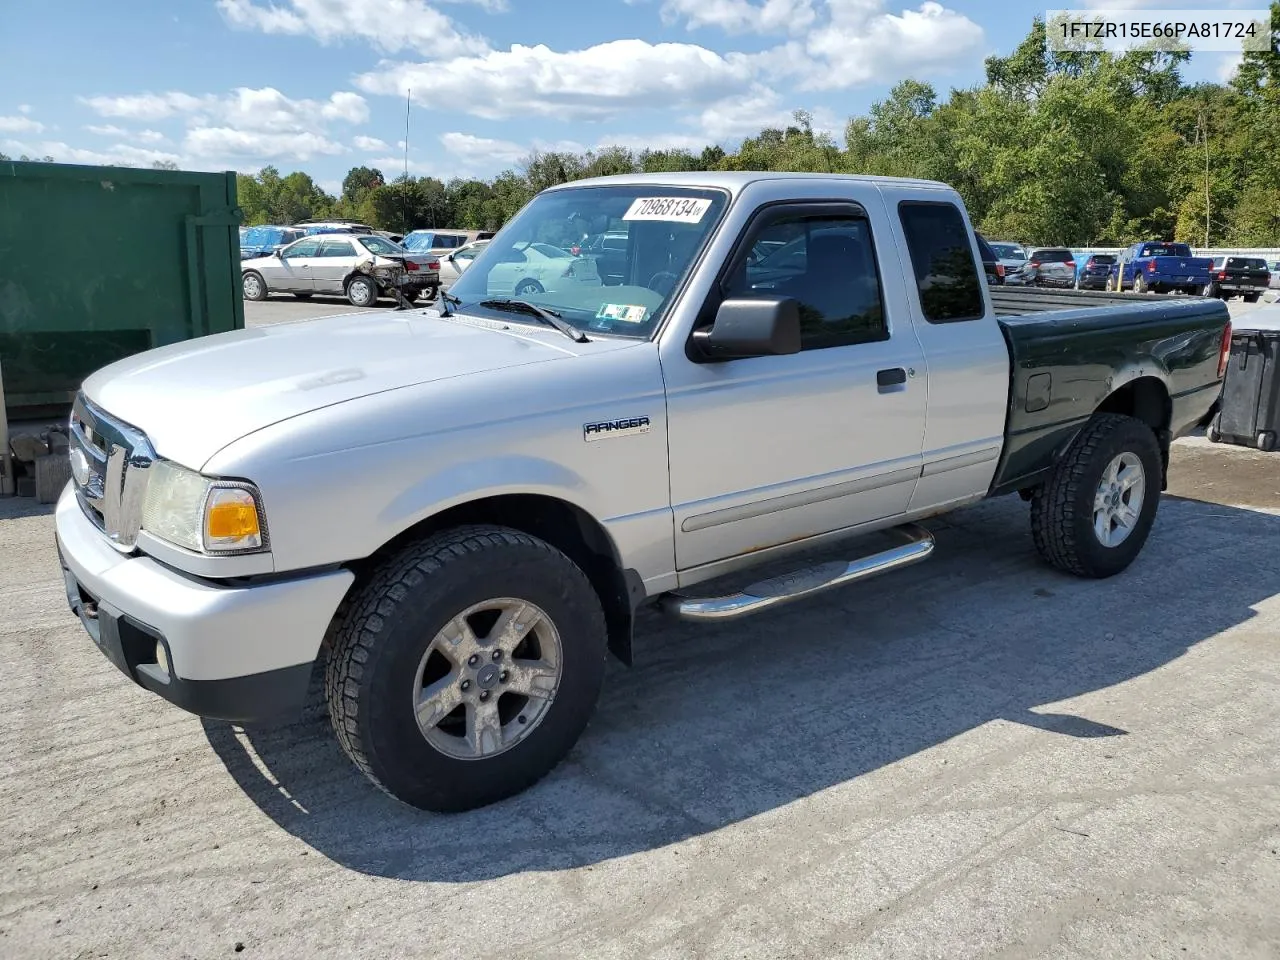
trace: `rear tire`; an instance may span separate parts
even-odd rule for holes
[[[326,693],[332,724],[341,746],[358,768],[387,793],[414,807],[441,812],[462,811],[493,803],[526,789],[551,771],[576,743],[593,713],[603,680],[607,633],[601,602],[581,569],[556,547],[524,533],[498,526],[467,526],[429,536],[385,561],[339,610],[326,675]],[[494,639],[503,622],[514,623],[521,641]],[[517,683],[541,691],[537,697],[516,693]]]
[[[357,275],[348,282],[346,292],[349,302],[358,307],[371,307],[376,303],[378,295],[377,283],[372,278],[362,275]]]
[[[1031,501],[1031,524],[1034,543],[1040,556],[1052,566],[1078,576],[1101,579],[1120,573],[1132,563],[1144,545],[1157,512],[1162,476],[1161,452],[1154,432],[1145,423],[1125,415],[1096,414],[1076,437],[1046,483],[1038,488]]]

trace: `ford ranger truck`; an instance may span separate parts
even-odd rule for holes
[[[1193,256],[1190,246],[1184,243],[1150,241],[1134,244],[1120,255],[1118,264],[1112,268],[1110,288],[1118,291],[1128,289],[1138,293],[1149,292],[1159,293],[1176,292],[1198,295],[1205,291],[1211,280],[1210,272],[1213,262],[1211,258]]]
[[[684,621],[720,624],[927,559],[935,547],[926,520],[986,498],[1016,493],[1029,503],[1030,537],[1046,564],[1088,579],[1121,574],[1144,547],[1164,488],[1170,443],[1201,421],[1220,391],[1231,331],[1223,301],[988,287],[962,199],[943,183],[870,177],[765,173],[696,173],[592,179],[543,191],[504,227],[438,304],[416,311],[331,317],[252,328],[152,350],[107,366],[85,380],[71,420],[73,477],[55,510],[68,601],[103,654],[136,684],[198,715],[250,724],[288,716],[305,702],[314,665],[321,666],[333,731],[355,765],[390,794],[425,810],[454,811],[485,805],[528,787],[556,766],[583,733],[600,693],[607,655],[630,664],[635,611],[649,603]],[[566,251],[583,229],[627,238],[615,283],[567,267],[546,288],[506,289],[507,264]],[[740,590],[715,590],[716,577],[792,556],[793,569]],[[805,566],[804,550],[848,539],[848,560]]]

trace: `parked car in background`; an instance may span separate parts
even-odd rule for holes
[[[1110,278],[1112,266],[1117,262],[1117,256],[1113,254],[1091,254],[1079,256],[1075,276],[1074,285],[1076,289],[1095,289],[1102,290],[1106,289]]]
[[[611,230],[588,237],[583,243],[569,248],[571,253],[588,257],[595,261],[602,282],[606,285],[619,285],[625,282],[627,274],[627,256],[629,236],[625,230]]]
[[[1072,251],[1064,247],[1044,247],[1034,249],[1028,252],[1028,268],[1030,272],[1030,282],[1038,286],[1073,287],[1075,282],[1075,256]]]
[[[989,285],[1003,285],[1005,281],[1005,269],[998,255],[987,240],[979,233],[974,232],[980,253],[986,280]]]
[[[302,299],[318,294],[345,295],[354,306],[374,306],[380,294],[390,295],[395,288],[410,302],[425,293],[433,298],[439,286],[439,259],[430,255],[412,253],[382,237],[362,234],[325,234],[300,239],[272,255],[242,262],[242,284],[244,299],[264,301],[270,293],[289,292]]]
[[[1270,285],[1272,277],[1266,261],[1261,257],[1221,256],[1212,259],[1210,270],[1210,280],[1202,292],[1205,296],[1226,299],[1239,295],[1246,302],[1257,302],[1263,293]]]
[[[404,236],[402,244],[407,249],[416,253],[453,251],[479,239],[487,239],[493,236],[493,232],[483,231],[467,231],[447,229],[413,230]]]
[[[373,228],[358,221],[346,220],[335,220],[333,221],[301,221],[297,226],[303,230],[305,235],[310,236],[333,233],[361,234],[370,235],[375,233]]]
[[[1004,241],[989,241],[990,246],[995,253],[1004,269],[1004,284],[1009,285],[1020,285],[1029,283],[1033,279],[1028,268],[1027,252],[1020,244]]]
[[[245,260],[269,255],[305,235],[303,230],[296,227],[269,225],[261,225],[242,228],[240,243],[241,259]]]
[[[439,256],[440,287],[446,290],[471,263],[490,241],[486,239],[475,241],[457,249],[450,253],[444,253]]]
[[[1190,246],[1184,243],[1156,241],[1145,241],[1131,245],[1120,257],[1119,263],[1112,269],[1109,289],[1162,293],[1176,291],[1194,295],[1203,293],[1210,281],[1211,258],[1193,256]]]
[[[546,292],[554,293],[583,286],[601,286],[601,280],[595,261],[587,257],[575,256],[567,250],[544,243],[529,242],[511,246],[488,270],[487,291],[489,295],[506,295],[521,298]]]

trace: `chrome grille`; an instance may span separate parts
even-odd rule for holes
[[[157,457],[146,436],[139,430],[110,416],[89,402],[81,394],[76,398],[70,421],[70,455],[77,498],[85,513],[115,547],[125,552],[132,551],[140,527],[148,470]]]

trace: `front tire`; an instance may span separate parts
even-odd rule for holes
[[[355,765],[385,791],[413,807],[440,812],[462,811],[490,804],[526,789],[551,771],[576,743],[593,713],[604,675],[606,627],[600,600],[582,570],[556,547],[521,532],[497,526],[469,526],[429,536],[384,562],[339,613],[325,681],[330,715],[338,740]]]
[[[1049,480],[1036,490],[1031,502],[1031,524],[1034,543],[1040,556],[1052,566],[1078,576],[1102,579],[1124,571],[1140,552],[1148,536],[1158,508],[1162,473],[1161,451],[1153,431],[1146,424],[1131,417],[1114,414],[1097,414],[1086,424],[1057,465]]]
[[[261,274],[254,270],[244,272],[242,276],[242,292],[244,300],[261,301],[267,299],[269,290],[266,283]]]
[[[358,307],[371,307],[377,302],[378,288],[376,282],[370,277],[359,275],[349,281],[346,292],[349,302]]]

